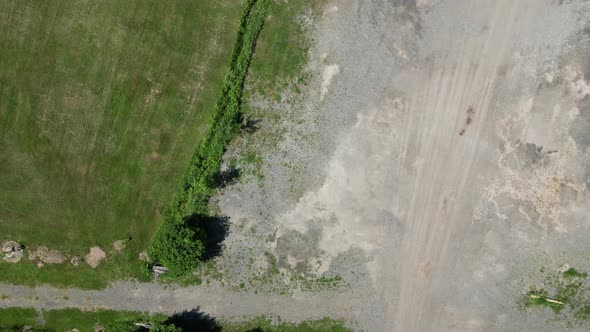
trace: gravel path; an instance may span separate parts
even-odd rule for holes
[[[283,320],[293,321],[329,317],[347,319],[360,311],[359,305],[348,305],[350,299],[356,299],[355,303],[366,303],[366,294],[355,292],[313,294],[307,293],[296,294],[292,296],[266,295],[258,295],[246,292],[235,292],[217,287],[199,286],[183,288],[161,285],[153,283],[118,282],[103,290],[60,289],[49,286],[30,287],[0,284],[0,308],[17,307],[30,307],[40,309],[56,309],[67,308],[124,310],[171,314],[175,312],[197,308],[217,318],[226,320],[243,319],[249,317],[263,315],[272,317],[280,316]]]

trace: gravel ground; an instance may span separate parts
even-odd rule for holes
[[[510,0],[469,1],[465,0],[416,1],[330,0],[315,25],[308,71],[312,78],[305,91],[299,95],[286,91],[280,101],[259,98],[251,101],[262,117],[259,130],[235,143],[227,158],[253,147],[262,159],[255,167],[242,162],[242,168],[252,170],[241,182],[224,189],[215,200],[221,214],[229,217],[229,230],[223,255],[215,260],[223,277],[207,285],[183,289],[152,284],[118,283],[103,291],[62,291],[47,287],[33,289],[3,285],[0,292],[9,296],[0,306],[65,307],[98,307],[165,312],[197,307],[220,318],[232,319],[259,314],[278,315],[289,321],[327,316],[354,320],[360,330],[381,331],[521,331],[588,330],[583,322],[554,321],[549,310],[524,310],[518,306],[525,292],[541,280],[540,269],[556,270],[565,264],[590,271],[589,208],[588,190],[590,147],[590,64],[588,60],[590,3],[586,1]],[[319,277],[338,278],[339,282],[320,281]]]
[[[587,241],[578,241],[588,235],[587,161],[588,157],[587,86],[588,1],[365,1],[328,1],[318,27],[309,67],[316,77],[301,104],[259,103],[266,112],[284,115],[282,123],[266,129],[282,139],[263,155],[262,178],[258,183],[236,187],[220,197],[221,210],[265,239],[252,246],[275,257],[285,274],[342,275],[350,289],[362,290],[369,298],[357,319],[363,328],[376,331],[487,330],[555,330],[566,326],[543,310],[523,311],[519,306],[525,293],[542,278],[539,269],[556,270],[564,264],[589,269]],[[229,250],[244,252],[245,246],[230,241]],[[571,329],[588,328],[579,321]],[[232,260],[235,271],[244,265]],[[290,186],[294,177],[298,185]]]
[[[344,299],[359,299],[355,303],[364,303],[366,295],[358,292],[336,293],[327,296],[311,294],[288,296],[261,294],[259,295],[247,292],[237,292],[217,287],[207,287],[197,286],[184,288],[174,287],[165,287],[159,284],[151,283],[117,282],[103,290],[60,289],[48,286],[43,286],[34,288],[2,284],[0,292],[3,296],[0,302],[0,308],[15,307],[30,307],[49,310],[76,307],[90,310],[95,309],[110,309],[172,314],[178,312],[197,308],[221,320],[242,320],[262,315],[280,318],[287,321],[298,321],[331,317],[349,320],[350,316],[346,313],[358,313],[361,308],[357,305],[349,305]]]

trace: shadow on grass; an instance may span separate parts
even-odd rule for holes
[[[194,331],[213,332],[217,332],[222,331],[221,327],[217,322],[215,318],[205,313],[201,312],[199,306],[195,309],[185,311],[175,314],[168,319],[165,323],[168,324],[173,324],[184,331]]]
[[[208,260],[220,255],[223,247],[223,242],[227,236],[229,228],[229,218],[222,216],[208,216],[196,214],[190,217],[187,221],[191,228],[196,228],[203,229],[206,235],[205,252],[203,259]]]

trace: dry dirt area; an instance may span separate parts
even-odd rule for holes
[[[584,270],[590,268],[588,235],[590,219],[588,193],[590,130],[590,62],[587,56],[590,44],[590,3],[586,1],[518,0],[470,1],[364,1],[328,1],[317,28],[310,69],[316,77],[303,102],[291,104],[258,102],[261,108],[284,115],[285,120],[275,128],[261,128],[281,136],[279,144],[263,156],[262,179],[255,185],[241,184],[219,197],[220,209],[231,217],[233,227],[228,239],[225,270],[244,276],[241,252],[267,253],[285,275],[342,276],[350,288],[371,294],[355,317],[363,328],[374,331],[556,330],[565,326],[552,320],[550,311],[519,309],[523,295],[539,277],[539,269],[556,269],[565,264]],[[268,262],[254,259],[252,265],[265,267]],[[258,245],[248,239],[259,237]]]
[[[52,264],[61,264],[66,261],[66,257],[56,250],[52,250],[45,246],[40,246],[28,252],[28,260],[36,260],[41,263]]]
[[[253,100],[251,104],[280,122],[260,122],[260,130],[245,139],[256,144],[272,137],[277,141],[271,147],[258,152],[262,159],[259,174],[246,172],[243,181],[223,189],[215,201],[222,215],[229,217],[229,229],[222,255],[215,260],[223,279],[186,289],[148,284],[118,283],[101,292],[70,290],[68,300],[50,301],[57,289],[2,286],[0,291],[11,296],[0,305],[40,306],[26,299],[41,292],[45,307],[81,306],[168,312],[197,306],[219,318],[232,319],[256,315],[278,315],[289,321],[327,316],[354,321],[354,328],[371,331],[523,331],[588,330],[587,322],[569,325],[553,320],[551,310],[523,310],[519,305],[523,296],[540,277],[539,270],[556,270],[565,264],[590,272],[590,201],[588,196],[590,151],[590,1],[547,0],[407,0],[330,0],[315,24],[309,69],[313,79],[299,98],[286,93],[281,101]],[[319,277],[340,279],[336,287],[314,286]],[[240,141],[229,154],[241,152]]]
[[[85,257],[85,262],[93,268],[97,268],[100,263],[106,256],[106,254],[100,247],[96,246],[92,247],[91,247],[89,252]]]

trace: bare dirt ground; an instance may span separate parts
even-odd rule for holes
[[[92,268],[97,268],[100,263],[100,261],[104,259],[106,256],[106,254],[100,247],[96,246],[95,247],[91,247],[89,252],[85,257],[85,262],[89,264]]]
[[[319,23],[310,66],[318,79],[302,105],[290,107],[278,104],[268,106],[268,110],[281,109],[287,115],[280,144],[265,155],[263,186],[242,186],[221,196],[220,207],[243,227],[267,238],[264,250],[273,254],[285,272],[344,276],[353,288],[372,294],[357,318],[365,329],[377,331],[552,330],[564,328],[565,323],[552,321],[550,311],[519,309],[524,294],[540,279],[539,269],[555,270],[565,264],[588,270],[588,241],[580,240],[588,235],[588,99],[589,2],[579,1],[342,1],[329,1]],[[229,250],[237,257],[248,248],[229,238]],[[297,185],[284,182],[293,177]],[[588,328],[573,324],[573,330]]]
[[[570,326],[551,319],[552,312],[541,308],[524,310],[518,306],[528,288],[540,279],[539,269],[554,270],[565,264],[590,271],[590,203],[588,196],[590,147],[590,1],[512,0],[475,1],[459,0],[420,1],[344,0],[328,2],[315,30],[309,70],[314,76],[306,92],[294,102],[259,100],[252,104],[282,119],[277,123],[261,122],[261,129],[246,140],[256,142],[270,136],[279,138],[271,148],[260,151],[263,161],[259,175],[224,189],[215,200],[222,214],[229,217],[230,229],[222,256],[216,259],[224,280],[185,289],[148,284],[118,283],[103,291],[58,290],[47,287],[33,289],[3,285],[0,292],[9,295],[0,306],[66,307],[99,307],[166,312],[197,307],[221,318],[232,319],[261,314],[280,316],[289,321],[328,316],[353,320],[359,329],[373,331],[522,331],[587,330],[584,321]],[[309,290],[290,278],[302,274],[305,278],[342,276],[343,287]],[[59,296],[60,292],[68,292],[67,300]]]

